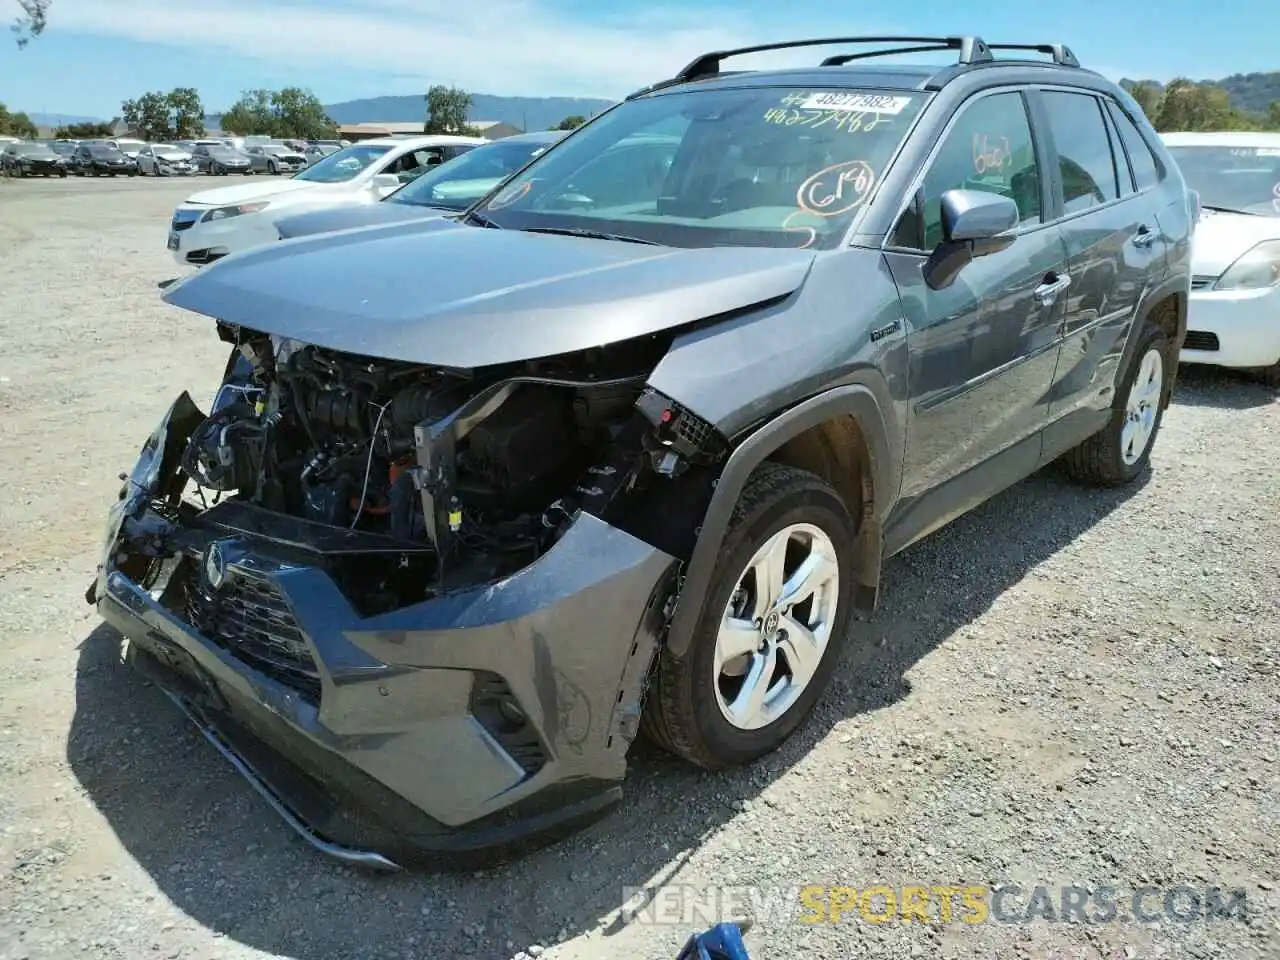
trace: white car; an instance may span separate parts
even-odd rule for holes
[[[136,160],[140,175],[170,176],[181,175],[194,175],[197,170],[190,153],[173,144],[158,143],[144,145],[137,154]]]
[[[1188,331],[1180,359],[1185,362],[1258,370],[1269,383],[1280,386],[1280,133],[1233,132],[1229,133],[1168,133],[1161,135],[1190,187],[1199,193],[1202,212],[1193,238],[1192,265],[1193,279],[1188,314]]]
[[[148,145],[146,141],[133,138],[116,138],[108,141],[116,146],[118,150],[131,159],[135,160],[142,149]]]
[[[179,264],[200,267],[232,253],[279,239],[274,223],[277,216],[348,204],[376,202],[430,167],[448,160],[488,141],[481,138],[438,135],[399,140],[375,139],[358,142],[311,164],[292,178],[262,180],[200,192],[188,198],[175,209],[166,245]]]

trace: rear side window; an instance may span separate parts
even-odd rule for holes
[[[1100,102],[1092,95],[1050,91],[1044,91],[1041,95],[1059,158],[1059,172],[1063,190],[1064,212],[1069,215],[1119,198],[1117,170],[1111,141],[1104,122]]]
[[[1160,181],[1159,169],[1150,148],[1134,122],[1123,109],[1113,102],[1108,101],[1108,112],[1118,128],[1132,169],[1136,187],[1140,191],[1156,185]]]
[[[1134,178],[1113,119],[1106,108],[1102,110],[1108,134],[1112,144],[1115,164],[1119,182],[1121,196],[1127,196],[1136,192],[1136,188]]]

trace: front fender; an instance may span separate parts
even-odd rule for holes
[[[688,652],[708,592],[720,550],[735,507],[752,471],[787,441],[820,424],[844,416],[854,417],[863,433],[871,459],[875,509],[865,521],[859,535],[857,582],[860,605],[872,606],[878,589],[882,553],[881,525],[885,512],[898,488],[900,462],[893,452],[903,448],[893,416],[887,416],[875,389],[869,383],[855,382],[833,388],[803,401],[752,432],[732,453],[719,477],[688,564],[668,632],[666,647],[677,658]]]

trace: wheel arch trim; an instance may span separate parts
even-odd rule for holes
[[[857,423],[869,453],[874,509],[865,513],[858,537],[858,564],[856,589],[859,607],[873,608],[878,589],[882,551],[882,522],[889,501],[896,492],[899,466],[891,454],[901,446],[893,441],[894,421],[885,415],[881,401],[870,384],[850,383],[824,391],[794,405],[748,434],[730,455],[718,479],[687,566],[667,634],[666,647],[676,658],[684,655],[690,647],[731,517],[752,471],[793,438],[832,419],[851,416]]]

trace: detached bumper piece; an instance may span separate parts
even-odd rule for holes
[[[94,589],[98,610],[126,636],[126,659],[173,698],[213,744],[298,833],[322,853],[379,870],[413,865],[474,867],[575,831],[605,814],[620,798],[627,748],[637,732],[642,687],[657,646],[676,567],[675,559],[588,514],[580,514],[552,549],[523,570],[497,583],[459,589],[385,613],[362,613],[345,571],[414,568],[416,546],[276,515],[232,501],[210,509],[183,531],[184,549],[156,583],[140,584],[107,562]],[[128,554],[127,528],[114,555]]]

